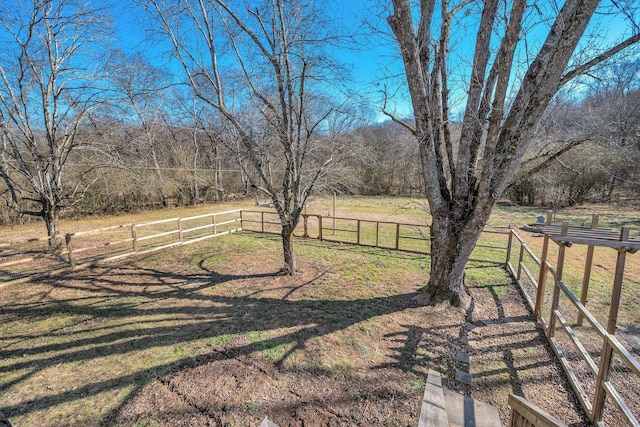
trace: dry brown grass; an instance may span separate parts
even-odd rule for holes
[[[278,391],[303,406],[318,398],[318,412],[331,407],[341,421],[374,425],[414,425],[427,369],[434,367],[444,371],[445,385],[497,405],[506,418],[506,394],[519,391],[540,406],[577,426],[583,421],[572,400],[568,410],[553,403],[567,398],[568,388],[540,332],[530,326],[532,319],[501,269],[472,264],[466,275],[476,301],[475,312],[439,311],[415,303],[415,289],[425,281],[429,261],[420,256],[311,241],[298,243],[303,274],[292,279],[274,275],[281,263],[277,239],[238,234],[32,283],[1,288],[0,323],[0,406],[17,425],[171,425],[182,410],[194,424],[218,421],[244,425],[259,420],[267,410],[284,415],[289,413],[268,399],[269,392],[252,394],[246,382],[225,417],[197,409],[209,404],[216,408],[215,395],[194,392],[191,386],[204,376],[251,366],[265,390]],[[408,199],[351,199],[343,199],[338,215],[413,222],[424,221],[419,201]],[[453,375],[460,366],[454,359],[466,314],[472,319],[516,317],[516,325],[476,331],[476,342],[465,349],[477,360],[470,368],[478,387],[467,388],[456,385]],[[150,212],[142,216],[122,216],[65,222],[66,229],[75,231],[97,227],[252,206],[250,201],[237,204],[193,209]],[[631,255],[628,267],[624,322],[637,325],[638,266]],[[602,266],[601,289],[607,286],[612,257],[605,251],[597,263]],[[310,208],[331,210],[331,199],[316,199]],[[570,259],[574,269],[582,267],[578,248]],[[504,210],[500,210],[492,225],[503,226]],[[13,230],[24,236],[37,232],[21,228]],[[221,385],[202,383],[200,388],[214,390]],[[153,403],[162,395],[166,408]],[[311,394],[307,395],[293,385],[298,383]],[[525,219],[535,213],[515,212]],[[329,389],[336,394],[322,401]]]

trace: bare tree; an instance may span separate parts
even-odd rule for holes
[[[230,136],[225,140],[238,142],[228,145],[240,166],[245,168],[248,160],[253,170],[245,172],[252,185],[270,198],[281,222],[284,259],[283,273],[293,274],[297,269],[293,243],[293,232],[297,225],[306,200],[333,160],[336,152],[326,138],[328,118],[341,112],[321,95],[320,83],[327,83],[333,74],[326,46],[339,37],[330,34],[331,24],[322,18],[321,10],[314,3],[289,0],[272,0],[240,6],[220,0],[208,1],[183,0],[176,2],[164,0],[139,0],[172,48],[174,57],[181,67],[194,94],[220,114]]]
[[[58,225],[60,210],[78,199],[86,187],[79,182],[73,183],[65,181],[65,168],[71,154],[83,144],[77,137],[83,122],[101,99],[101,92],[96,86],[97,75],[94,68],[99,58],[91,50],[99,28],[104,28],[107,23],[100,11],[87,9],[82,3],[71,0],[21,0],[4,3],[0,12],[0,31],[2,58],[0,65],[0,129],[1,133],[0,174],[7,188],[7,201],[21,213],[44,218],[51,248],[61,245]]]
[[[163,162],[169,157],[166,152],[162,154],[162,150],[166,145],[166,140],[163,135],[166,125],[164,118],[168,114],[167,107],[169,103],[167,94],[169,85],[162,70],[154,66],[139,53],[128,55],[121,51],[116,51],[112,56],[107,67],[110,79],[118,96],[114,101],[121,111],[120,116],[123,122],[121,128],[125,134],[126,143],[133,155],[127,160],[130,162],[137,157],[139,167],[147,167],[153,170],[151,186],[159,198],[163,207],[167,207],[168,201],[167,181],[163,174]]]
[[[504,2],[497,0],[474,1],[424,0],[417,6],[410,0],[392,0],[393,11],[388,21],[400,49],[415,119],[414,126],[398,121],[411,129],[419,144],[420,158],[425,176],[424,183],[432,219],[433,238],[430,279],[424,289],[434,301],[445,300],[456,306],[467,300],[463,279],[465,266],[494,205],[508,184],[530,141],[533,133],[548,104],[562,85],[640,39],[639,33],[602,52],[583,59],[566,70],[600,0],[566,0],[560,10],[553,10],[546,38],[535,54],[528,50],[526,31],[534,18],[539,19],[540,7],[523,0]],[[455,142],[451,136],[449,99],[451,95],[452,62],[464,55],[466,49],[451,47],[452,28],[468,28],[477,27],[475,38],[466,36],[475,42],[469,62],[470,74],[465,88],[466,102],[459,137]],[[633,4],[625,2],[627,16]],[[545,28],[538,24],[536,30],[539,34]],[[454,62],[458,67],[466,62]]]
[[[190,137],[193,148],[192,162],[193,168],[193,179],[191,187],[191,203],[198,203],[201,198],[201,184],[205,184],[202,190],[212,189],[213,201],[221,201],[225,193],[221,171],[222,167],[222,153],[224,135],[220,132],[216,117],[210,117],[211,111],[207,104],[192,96],[190,91],[180,91],[175,94],[176,103],[181,108],[175,118],[180,129],[186,130]],[[206,164],[206,168],[212,172],[212,182],[198,175],[198,164]],[[172,138],[177,139],[176,132],[172,132]],[[236,173],[240,171],[227,170],[227,172]]]

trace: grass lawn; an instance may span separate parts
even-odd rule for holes
[[[314,425],[341,423],[348,425],[416,425],[427,369],[436,368],[443,371],[445,386],[499,406],[504,423],[508,414],[506,395],[519,391],[548,411],[560,410],[564,422],[579,424],[582,419],[573,400],[570,415],[551,405],[569,393],[539,331],[530,328],[531,318],[503,269],[490,265],[470,264],[466,279],[477,305],[474,313],[423,307],[415,292],[428,276],[428,258],[419,255],[299,239],[297,244],[301,273],[293,278],[275,275],[281,265],[281,245],[276,237],[239,233],[24,284],[0,288],[0,408],[18,426],[176,425],[176,419],[185,425],[257,425],[266,414],[282,425],[293,425],[303,419]],[[419,199],[338,198],[337,216],[429,223]],[[495,337],[484,330],[484,342],[494,344],[467,348],[477,362],[471,370],[479,387],[460,386],[453,380],[455,369],[465,369],[455,358],[462,327],[469,320],[515,318],[519,333],[507,329]],[[139,215],[64,221],[65,231],[226,210],[239,207],[252,208],[249,201],[231,205],[149,212]],[[636,326],[640,273],[637,261],[630,261],[623,322]],[[535,221],[537,211],[498,208],[490,224],[495,227]],[[594,279],[594,293],[606,294],[611,254],[602,255],[602,279]],[[0,236],[8,239],[42,234],[28,227],[0,230]],[[331,199],[315,198],[308,207],[324,214],[332,212]],[[631,211],[613,221],[634,220]]]
[[[169,250],[118,265],[83,270],[58,278],[3,289],[1,359],[0,405],[17,425],[97,425],[153,380],[227,347],[243,352],[256,351],[267,360],[281,363],[283,367],[335,379],[353,375],[367,365],[403,365],[401,348],[391,349],[417,309],[411,301],[416,287],[424,279],[424,258],[375,250],[369,252],[312,243],[298,245],[303,273],[296,279],[274,275],[280,264],[277,239],[238,234],[183,248]],[[410,393],[413,415],[419,402],[419,386],[427,367],[419,365],[389,375],[390,388],[403,395]]]

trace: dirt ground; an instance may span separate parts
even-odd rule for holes
[[[416,293],[417,281],[396,284],[401,288],[397,296],[352,307],[343,312],[352,319],[337,328],[330,307],[314,306],[297,314],[307,316],[304,322],[311,330],[291,332],[296,344],[281,357],[274,359],[264,352],[279,342],[248,342],[246,335],[236,335],[228,342],[211,348],[210,353],[193,359],[191,363],[149,383],[109,416],[103,425],[142,426],[256,426],[267,416],[279,426],[416,426],[425,382],[429,367],[442,371],[444,386],[498,407],[503,425],[508,422],[509,410],[506,404],[509,392],[523,396],[569,425],[580,426],[588,424],[560,367],[516,288],[509,282],[470,286],[472,304],[468,311],[423,306]],[[323,274],[317,266],[305,265],[302,278],[261,276],[265,268],[256,263],[245,274],[251,278],[239,292],[245,294],[258,289],[263,297],[288,298],[301,291],[300,282],[311,283]],[[368,328],[364,308],[382,313],[382,323]],[[273,315],[269,306],[247,307],[247,316]],[[472,386],[455,381],[456,370],[471,373],[473,380]],[[458,350],[470,354],[470,366],[455,359]],[[335,337],[335,330],[345,327],[349,335]],[[300,305],[306,303],[304,293],[298,296]]]
[[[467,284],[473,301],[468,311],[425,306],[417,291],[428,275],[427,259],[408,254],[299,240],[301,273],[293,278],[276,275],[281,265],[281,244],[276,239],[241,232],[230,237],[173,249],[21,285],[0,288],[0,409],[17,426],[257,426],[267,416],[280,426],[416,426],[428,369],[439,369],[445,387],[498,407],[503,424],[508,423],[508,393],[519,394],[572,427],[588,425],[562,370],[515,286],[500,267],[470,263]],[[640,409],[638,379],[620,364],[612,374],[621,378],[620,389],[635,415]],[[618,332],[629,342],[629,350],[638,353],[637,294],[623,298],[632,317]],[[471,386],[455,380],[458,372],[471,373]],[[637,284],[637,263],[628,262],[628,269]],[[572,258],[582,265],[582,254],[572,247]],[[470,356],[469,364],[455,358],[461,351]],[[608,418],[608,426],[623,425]]]

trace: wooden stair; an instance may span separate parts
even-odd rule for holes
[[[502,427],[497,408],[482,402],[476,401],[459,393],[442,388],[441,374],[432,368],[429,372],[426,384],[418,427]]]

